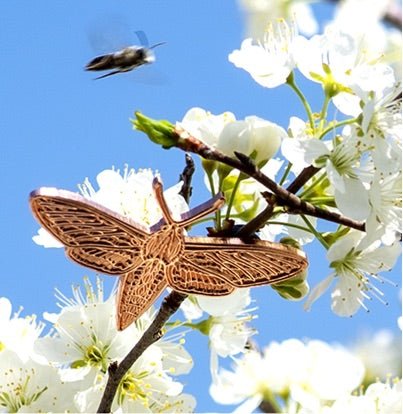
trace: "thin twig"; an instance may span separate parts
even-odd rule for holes
[[[106,387],[97,411],[99,413],[110,413],[114,398],[119,385],[122,379],[134,363],[148,347],[160,339],[162,335],[162,329],[165,323],[177,310],[187,295],[172,291],[169,295],[165,297],[155,318],[151,324],[140,339],[123,360],[118,364],[115,362],[110,365],[108,371],[109,376]]]
[[[267,400],[264,400],[260,403],[259,408],[262,413],[271,414],[273,414],[278,413],[278,412],[275,407],[271,404],[271,402]]]
[[[271,218],[273,214],[274,208],[277,202],[275,197],[270,198],[266,196],[266,200],[268,203],[267,207],[260,213],[255,217],[243,226],[239,233],[239,237],[247,236],[257,231],[264,226],[267,221]],[[320,170],[320,169],[312,166],[308,166],[303,170],[287,188],[287,191],[294,194]]]
[[[186,165],[183,171],[180,175],[179,180],[184,182],[183,183],[182,187],[179,193],[185,200],[188,204],[192,193],[192,188],[191,183],[192,179],[195,169],[194,161],[193,160],[189,154],[185,154],[185,159]]]
[[[402,30],[402,11],[401,9],[391,8],[386,14],[384,17],[385,22],[389,23],[390,24],[396,28],[400,30]]]
[[[272,217],[274,208],[274,203],[269,201],[266,197],[266,201],[268,201],[268,206],[261,212],[255,217],[247,223],[241,227],[237,234],[237,237],[246,237],[254,233],[263,227],[270,218]]]
[[[309,167],[304,168],[300,173],[294,180],[287,188],[288,192],[296,194],[303,185],[307,183],[320,169],[313,166],[307,166]]]
[[[341,214],[323,209],[304,201],[297,196],[286,189],[280,186],[263,173],[261,171],[250,158],[243,154],[235,152],[236,159],[228,156],[216,149],[209,147],[199,140],[191,136],[184,130],[177,128],[175,131],[178,136],[176,146],[187,152],[195,153],[206,159],[214,160],[239,170],[258,181],[273,193],[281,200],[281,204],[287,206],[290,213],[293,214],[301,213],[323,219],[353,228],[361,231],[365,231],[365,223],[353,220]]]

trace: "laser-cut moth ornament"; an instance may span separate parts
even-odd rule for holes
[[[304,252],[289,246],[258,240],[247,243],[237,238],[185,237],[182,229],[223,206],[225,200],[221,194],[182,215],[180,222],[173,219],[163,195],[163,185],[156,177],[153,182],[153,189],[164,218],[149,228],[72,192],[44,187],[32,192],[30,196],[30,204],[34,215],[42,226],[64,245],[68,257],[79,264],[103,273],[120,277],[117,299],[117,328],[123,330],[144,313],[154,302],[166,287],[187,294],[198,294],[210,296],[222,296],[230,294],[234,289],[276,283],[296,276],[308,267]]]

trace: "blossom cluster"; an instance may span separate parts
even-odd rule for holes
[[[0,405],[3,412],[96,412],[106,384],[108,367],[111,362],[120,362],[139,339],[152,320],[154,311],[149,311],[137,322],[123,332],[116,329],[115,292],[105,299],[101,282],[98,278],[96,289],[86,279],[84,295],[78,287],[73,289],[74,297],[70,299],[58,292],[60,312],[56,314],[44,313],[44,319],[52,324],[53,329],[45,335],[40,336],[44,330],[45,324],[33,317],[21,318],[18,313],[11,317],[11,304],[6,298],[0,299],[1,328],[0,343]],[[192,367],[192,358],[185,349],[183,334],[170,334],[148,348],[125,375],[119,387],[113,406],[113,412],[191,412],[195,406],[195,400],[191,395],[182,393],[183,385],[173,377],[188,373]]]
[[[272,342],[261,352],[250,350],[240,358],[234,358],[232,371],[221,369],[214,378],[210,390],[212,397],[221,404],[240,404],[236,410],[237,413],[252,412],[259,406],[269,405],[276,412],[282,412],[304,414],[340,413],[369,413],[373,414],[400,413],[402,408],[402,385],[399,379],[372,383],[360,394],[356,391],[362,383],[366,371],[362,360],[340,345],[330,345],[320,340],[301,341],[294,338],[280,342]]]
[[[229,156],[237,152],[249,156],[267,177],[286,186],[310,169],[316,171],[296,193],[300,199],[326,211],[331,211],[356,223],[356,227],[336,227],[329,232],[329,225],[324,226],[314,218],[290,213],[284,205],[275,207],[265,226],[261,230],[261,237],[270,240],[292,237],[300,246],[318,239],[325,249],[331,272],[311,292],[305,304],[306,310],[335,282],[331,296],[331,308],[338,316],[351,316],[361,308],[367,309],[366,300],[374,297],[385,303],[382,293],[374,282],[389,281],[378,274],[393,268],[400,253],[399,237],[402,229],[401,180],[402,118],[401,107],[401,41],[395,30],[384,28],[379,21],[385,13],[387,2],[371,3],[372,13],[363,16],[359,25],[352,24],[351,19],[357,9],[367,6],[358,0],[344,1],[333,21],[326,25],[323,33],[308,38],[298,33],[298,26],[311,26],[312,14],[303,2],[245,1],[241,4],[249,13],[249,25],[259,27],[260,18],[265,19],[265,30],[243,41],[240,48],[229,55],[229,61],[248,72],[255,82],[266,88],[287,85],[293,89],[306,110],[306,120],[291,115],[287,130],[271,121],[253,115],[239,121],[231,111],[215,115],[202,108],[191,108],[176,127]],[[221,190],[228,200],[225,217],[243,225],[254,218],[266,208],[267,200],[261,194],[268,189],[228,166],[202,159],[207,187],[214,194]],[[308,88],[311,81],[321,86],[323,93],[321,110],[313,111],[297,82],[297,68]],[[366,36],[375,26],[378,40],[374,43]],[[281,13],[291,19],[275,18]]]
[[[317,240],[322,244],[331,270],[310,292],[304,305],[307,310],[333,284],[330,307],[338,316],[351,316],[361,308],[367,309],[366,300],[375,297],[382,301],[383,294],[373,282],[388,280],[379,274],[393,268],[401,251],[398,236],[401,231],[401,140],[402,136],[401,91],[401,39],[393,29],[385,29],[380,20],[385,13],[388,1],[371,1],[372,12],[353,24],[351,19],[365,4],[365,0],[347,0],[339,7],[333,21],[327,24],[322,34],[312,36],[319,28],[310,8],[302,1],[241,0],[241,4],[247,11],[247,39],[227,57],[231,63],[249,73],[252,79],[266,89],[286,85],[294,91],[306,112],[306,118],[291,116],[287,127],[254,115],[239,119],[231,112],[216,114],[199,107],[191,108],[176,125],[177,129],[230,157],[237,153],[247,156],[265,176],[285,187],[308,171],[314,172],[295,193],[299,200],[353,221],[360,230],[341,225],[333,227],[305,214],[288,209],[286,203],[274,203],[268,219],[259,230],[259,238],[287,242],[300,247]],[[166,335],[146,350],[126,374],[120,384],[112,408],[113,412],[193,412],[196,402],[192,396],[183,392],[183,385],[176,376],[188,373],[192,367],[192,358],[183,346],[185,331],[191,329],[208,336],[210,349],[211,395],[218,403],[239,405],[237,412],[251,412],[266,402],[277,411],[304,414],[329,414],[361,412],[379,414],[400,412],[402,392],[396,362],[401,357],[384,332],[352,351],[317,340],[272,342],[262,352],[250,341],[255,332],[252,322],[256,315],[248,288],[219,299],[191,294],[182,304],[184,320],[165,324]],[[151,323],[155,313],[152,308],[124,331],[116,331],[115,291],[105,299],[100,281],[95,289],[85,281],[85,294],[75,288],[73,300],[58,293],[62,305],[59,314],[45,314],[43,318],[52,324],[53,330],[43,336],[45,325],[34,317],[11,316],[11,304],[3,297],[0,302],[0,409],[9,412],[92,412],[96,410],[106,385],[108,367],[112,361],[121,361]],[[103,171],[97,176],[98,190],[87,180],[79,187],[83,196],[149,227],[159,221],[161,214],[152,190],[153,171],[147,170],[135,171],[126,167],[123,172],[113,169]],[[224,192],[226,205],[214,218],[217,231],[229,224],[244,225],[266,210],[271,194],[251,177],[216,161],[202,159],[206,186],[213,195]],[[273,286],[279,294],[290,301],[308,295],[308,275],[302,274],[288,285]],[[179,194],[182,182],[164,191],[164,197],[174,218],[178,219],[190,208]],[[318,110],[313,110],[299,84],[309,87],[315,82],[322,91],[322,100]],[[45,247],[63,247],[61,243],[41,228],[33,241]],[[222,369],[221,360],[229,357],[233,362],[233,370]],[[164,121],[164,131],[173,129]],[[173,146],[169,138],[164,147]],[[374,382],[377,377],[385,382]]]
[[[336,344],[331,345],[319,340],[302,341],[294,339],[271,343],[260,353],[250,340],[255,331],[249,326],[253,318],[249,290],[237,290],[223,301],[199,296],[191,296],[181,305],[186,321],[170,323],[165,326],[166,335],[147,349],[123,377],[112,406],[112,412],[170,413],[195,411],[196,402],[193,396],[183,392],[183,385],[178,379],[193,368],[192,358],[185,348],[184,327],[189,327],[209,336],[212,381],[210,392],[213,399],[220,404],[240,404],[235,412],[252,412],[258,405],[267,403],[279,410],[302,414],[366,412],[377,414],[400,413],[402,397],[401,383],[396,377],[402,374],[396,370],[400,346],[387,331],[382,331],[349,349]],[[96,412],[105,387],[110,363],[121,361],[151,323],[155,313],[152,309],[124,331],[117,331],[115,323],[115,291],[105,298],[102,281],[98,277],[95,288],[87,279],[84,283],[84,294],[79,287],[74,287],[72,299],[57,291],[60,313],[44,313],[44,319],[52,324],[53,329],[45,334],[45,323],[37,321],[36,316],[22,317],[20,311],[12,315],[11,303],[5,298],[0,298],[0,408],[2,412]],[[218,357],[232,357],[233,371],[219,368]],[[390,378],[385,382],[374,381],[379,378]],[[208,318],[200,320],[206,313]]]

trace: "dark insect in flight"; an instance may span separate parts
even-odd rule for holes
[[[94,79],[101,79],[115,74],[127,72],[146,64],[152,64],[155,60],[155,55],[152,49],[167,42],[160,42],[149,47],[145,46],[148,42],[144,32],[138,31],[136,33],[140,40],[145,45],[141,46],[134,45],[124,48],[115,52],[98,56],[93,59],[85,66],[85,70],[92,71],[96,71],[113,70]]]

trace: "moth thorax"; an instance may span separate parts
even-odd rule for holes
[[[152,258],[159,259],[166,264],[174,262],[181,256],[184,250],[184,240],[182,230],[181,228],[175,225],[165,225],[158,231],[150,236],[144,247],[144,254],[146,258]]]

